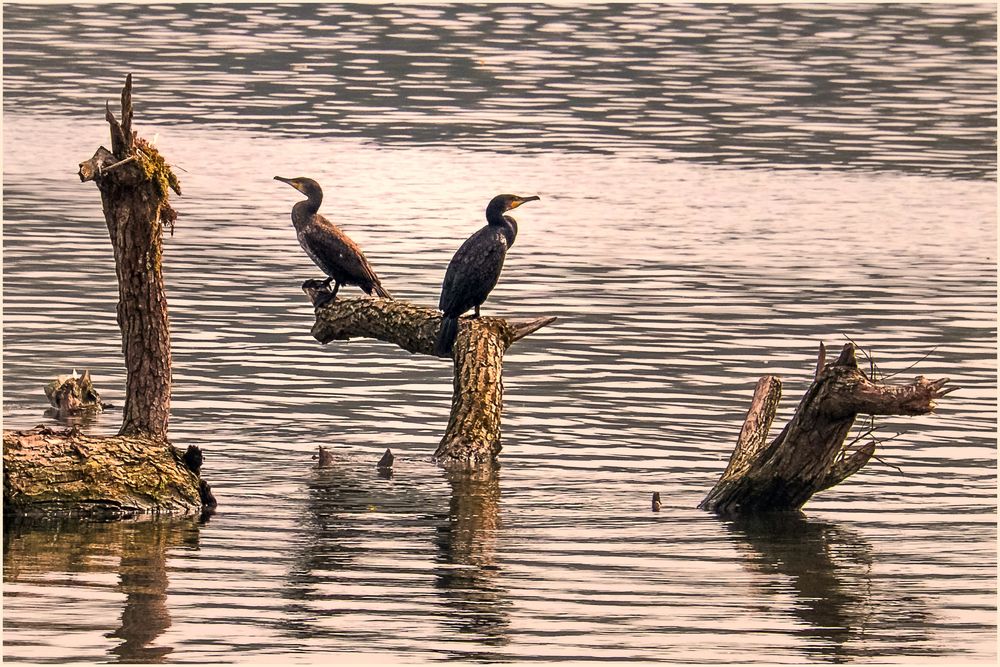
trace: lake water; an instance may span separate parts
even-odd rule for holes
[[[220,509],[206,521],[185,517],[104,524],[4,522],[3,660],[14,662],[324,662],[334,657],[392,662],[630,660],[699,663],[905,662],[994,663],[996,645],[996,21],[994,5],[454,5],[448,6],[282,5],[4,5],[3,419],[6,429],[45,424],[43,385],[57,374],[88,367],[106,400],[121,406],[124,388],[113,263],[98,192],[74,172],[109,137],[102,108],[133,72],[137,127],[177,168],[184,194],[173,201],[181,217],[163,255],[175,356],[171,440],[201,446]],[[288,215],[299,194],[271,179],[274,175],[315,177],[328,193],[323,211],[360,244],[394,296],[433,307],[450,254],[483,222],[485,203],[501,191],[542,197],[516,212],[522,230],[484,314],[560,318],[510,349],[505,359],[502,467],[498,474],[469,478],[446,473],[430,462],[450,411],[451,365],[368,339],[321,346],[309,334],[313,313],[298,285],[318,272],[298,247]],[[804,516],[733,521],[694,509],[726,465],[758,377],[775,373],[785,381],[779,429],[810,381],[819,342],[838,349],[849,337],[867,349],[888,381],[949,377],[959,387],[932,416],[879,418],[879,461],[808,503]],[[113,409],[86,425],[92,433],[114,433],[122,415]],[[393,478],[380,478],[374,465],[387,446],[397,455]],[[335,467],[318,471],[310,457],[321,443],[335,451]],[[661,513],[649,511],[653,490],[664,499]]]

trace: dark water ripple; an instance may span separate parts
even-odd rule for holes
[[[125,69],[134,73],[142,92],[144,118],[153,122],[251,129],[300,135],[361,137],[381,143],[527,152],[569,151],[635,155],[657,160],[683,159],[714,164],[906,171],[978,178],[996,178],[996,13],[991,5],[872,4],[858,5],[593,4],[565,7],[538,4],[408,6],[386,5],[134,5],[9,6],[4,13],[4,110],[77,116],[119,85]]]

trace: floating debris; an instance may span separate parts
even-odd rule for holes
[[[383,469],[391,469],[393,464],[394,457],[389,448],[387,448],[384,454],[377,464],[377,466],[380,470]]]
[[[57,416],[62,417],[91,413],[103,412],[105,405],[93,385],[89,370],[85,370],[82,375],[78,375],[75,368],[70,376],[60,375],[46,385],[44,389],[45,394]]]
[[[325,468],[333,466],[333,455],[332,450],[320,445],[318,448],[318,454],[315,454],[311,457],[315,460],[318,458],[317,468]]]
[[[653,492],[652,499],[652,512],[659,512],[661,508],[662,504],[660,498],[660,494],[657,492]]]

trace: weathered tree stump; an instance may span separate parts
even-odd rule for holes
[[[500,452],[500,426],[502,407],[502,358],[507,349],[515,342],[555,321],[556,317],[510,320],[495,317],[461,318],[459,332],[454,349],[454,387],[450,420],[434,457],[443,466],[476,465],[494,461]],[[321,343],[360,337],[368,337],[395,344],[411,353],[435,356],[433,348],[442,317],[439,311],[403,301],[368,298],[339,298],[323,303],[322,291],[316,289],[314,281],[307,281],[302,287],[314,304],[318,301],[323,304],[316,309],[316,319],[311,333]]]
[[[874,454],[875,444],[871,441],[850,452],[844,443],[857,415],[918,415],[933,411],[937,399],[956,389],[946,387],[947,379],[931,381],[921,377],[909,385],[886,385],[873,382],[858,367],[854,344],[848,342],[835,362],[825,364],[825,349],[822,345],[814,381],[799,404],[792,419],[771,443],[767,445],[767,436],[780,398],[781,384],[778,378],[768,375],[759,381],[736,447],[725,471],[699,507],[722,514],[798,510],[816,493],[836,485],[862,468]]]
[[[204,505],[197,471],[190,468],[177,450],[163,440],[146,435],[115,436],[107,438],[88,437],[76,429],[57,431],[40,426],[28,431],[8,431],[4,433],[4,511],[33,515],[65,514],[106,518],[129,516],[150,511],[196,512]]]
[[[79,175],[82,182],[94,181],[101,194],[105,218],[115,258],[119,290],[117,313],[127,376],[122,428],[116,438],[89,438],[74,430],[58,433],[46,429],[4,433],[4,512],[32,513],[36,511],[69,510],[80,513],[111,508],[120,513],[189,510],[215,505],[207,485],[199,477],[201,454],[195,447],[181,457],[166,440],[170,405],[171,361],[168,315],[161,267],[163,226],[173,226],[176,214],[168,202],[169,189],[181,194],[177,180],[157,150],[132,130],[131,74],[123,87],[121,123],[106,108],[106,118],[111,130],[112,151],[100,146],[93,157],[80,164]]]

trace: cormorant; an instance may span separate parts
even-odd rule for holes
[[[540,200],[538,196],[521,197],[504,193],[493,198],[486,209],[487,225],[480,229],[467,239],[455,254],[449,265],[443,283],[438,309],[443,310],[443,319],[435,345],[435,354],[442,356],[450,354],[458,331],[458,317],[471,308],[475,308],[475,317],[479,317],[481,305],[498,282],[507,250],[513,245],[517,234],[516,220],[503,214],[529,201]]]
[[[392,298],[389,292],[385,289],[359,247],[334,224],[318,213],[323,197],[322,190],[317,182],[308,178],[285,178],[276,175],[274,179],[287,183],[305,195],[307,199],[294,204],[291,216],[299,243],[311,259],[329,277],[320,284],[326,289],[333,281],[334,287],[332,293],[325,301],[334,299],[341,285],[356,285],[369,295],[374,293],[381,297]]]

